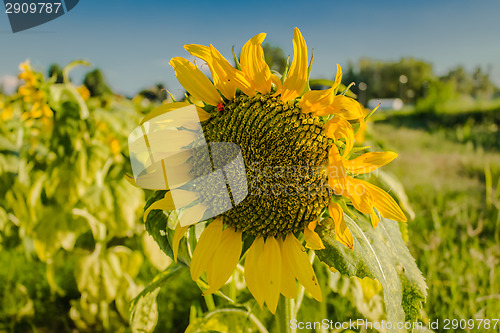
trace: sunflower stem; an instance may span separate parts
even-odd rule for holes
[[[235,303],[236,301],[237,290],[236,285],[235,278],[235,274],[233,274],[233,277],[231,282],[229,285],[229,291],[228,295]]]
[[[323,300],[320,304],[320,318],[328,318],[327,305],[327,297],[329,288],[329,272],[327,268],[323,265],[322,264],[320,265],[316,265],[317,270],[320,284],[323,295]],[[321,333],[328,333],[327,329],[322,325],[320,332]]]
[[[294,314],[296,317],[300,309],[304,295],[305,289],[300,283],[300,286],[297,295],[297,300],[295,305]]]
[[[296,333],[296,329],[292,328],[291,321],[296,318],[294,308],[294,300],[287,298],[280,294],[280,299],[278,304],[277,313],[276,311],[277,332],[282,333]]]
[[[215,303],[212,294],[208,294],[210,295],[204,295],[205,303],[206,301],[207,308],[209,312],[215,310]]]

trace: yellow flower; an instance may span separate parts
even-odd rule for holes
[[[25,84],[19,87],[18,91],[19,95],[23,97],[23,102],[32,104],[31,110],[24,112],[21,119],[24,120],[41,118],[45,125],[50,125],[49,119],[54,115],[47,103],[47,97],[42,88],[43,82],[43,77],[40,73],[34,72],[28,60],[19,65],[19,69],[22,71],[18,77],[26,82]]]
[[[294,57],[288,71],[281,78],[271,72],[264,59],[262,44],[266,35],[262,33],[251,38],[243,47],[237,68],[233,67],[214,46],[189,44],[184,47],[190,54],[206,62],[211,73],[212,81],[201,72],[196,65],[181,57],[174,57],[170,62],[179,81],[191,96],[204,104],[197,107],[206,141],[236,143],[241,149],[251,193],[231,209],[220,214],[210,221],[199,239],[191,260],[191,277],[197,281],[205,271],[209,287],[204,294],[214,293],[227,282],[244,255],[244,275],[248,288],[260,306],[266,303],[271,312],[275,313],[280,293],[289,298],[295,298],[297,280],[318,301],[322,301],[322,293],[305,249],[297,237],[303,232],[307,248],[320,251],[324,246],[319,236],[314,230],[326,208],[336,223],[336,230],[339,241],[352,248],[353,241],[344,222],[341,207],[330,204],[331,190],[323,181],[335,165],[341,166],[342,177],[328,179],[332,184],[341,183],[343,189],[347,184],[348,172],[358,172],[364,165],[370,171],[373,164],[378,164],[381,156],[350,162],[344,161],[354,142],[354,133],[349,121],[362,121],[362,112],[358,103],[344,96],[335,95],[342,73],[339,65],[334,86],[328,90],[305,92],[308,80],[309,65],[306,42],[296,27],[293,36]],[[163,171],[167,162],[177,177],[164,176],[164,186],[170,189],[161,200],[155,202],[145,211],[144,220],[152,209],[173,210],[180,206],[189,205],[181,215],[174,234],[173,251],[176,260],[179,242],[192,224],[202,220],[208,208],[199,198],[214,189],[200,187],[196,193],[181,188],[183,183],[212,171],[211,162],[185,150],[178,154],[175,159],[162,160]],[[141,124],[162,114],[188,106],[188,102],[166,103],[150,113]],[[177,131],[171,148],[180,149],[194,139],[190,131]],[[152,170],[136,179],[137,183],[154,185],[155,177],[161,174],[161,168]],[[207,171],[201,175],[186,167],[190,163],[207,166]],[[241,252],[244,238],[254,240],[245,255]],[[345,144],[344,155],[331,153],[336,148],[335,142]],[[153,134],[147,138],[154,143],[163,142],[164,138]],[[383,209],[383,204],[376,200],[375,207]],[[333,117],[326,124],[321,116]],[[302,169],[310,172],[306,175],[300,173]]]
[[[85,85],[82,85],[76,88],[79,94],[80,94],[84,101],[88,100],[90,96],[90,92],[89,91],[86,87]]]
[[[12,106],[8,103],[4,103],[4,102],[0,100],[0,113],[2,121],[6,121],[12,118],[13,116],[14,111]]]
[[[378,225],[379,219],[374,210],[375,207],[382,217],[388,218],[399,221],[407,221],[406,217],[396,202],[391,196],[381,189],[363,180],[354,178],[349,175],[357,175],[369,173],[390,162],[398,156],[393,152],[372,152],[366,153],[350,161],[344,156],[349,155],[352,145],[346,143],[346,148],[342,157],[337,147],[333,145],[329,153],[329,183],[335,194],[344,196],[350,199],[354,207],[359,211],[366,214],[370,214],[371,220],[374,227]],[[345,232],[350,234],[347,229]],[[334,219],[334,222],[339,223]]]
[[[337,65],[337,71],[336,78],[332,87],[326,90],[314,90],[305,93],[301,99],[299,105],[304,113],[312,113],[317,116],[323,116],[336,114],[344,119],[351,120],[357,120],[361,121],[364,117],[364,109],[362,105],[354,99],[341,95],[336,95],[338,86],[341,82],[342,72],[340,65]]]

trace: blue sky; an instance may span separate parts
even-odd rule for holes
[[[349,60],[357,61],[361,57],[370,57],[383,60],[396,60],[406,55],[430,61],[439,75],[460,64],[471,70],[478,65],[491,70],[492,79],[500,86],[500,0],[398,1],[319,1],[311,4],[304,1],[275,2],[269,1],[205,2],[194,0],[188,2],[112,0],[82,0],[74,9],[61,17],[36,28],[13,34],[10,29],[7,14],[0,12],[0,76],[17,75],[18,64],[28,58],[38,69],[46,69],[50,63],[56,62],[63,65],[75,59],[83,58],[102,69],[112,88],[119,92],[129,95],[161,81],[175,94],[183,92],[168,62],[174,56],[189,56],[182,46],[188,43],[213,44],[227,57],[231,57],[231,47],[235,44],[237,51],[252,36],[261,32],[267,32],[267,41],[283,48],[286,54],[293,54],[292,37],[295,25],[301,29],[310,50],[315,51],[312,75],[316,78],[330,78],[334,75],[336,62],[345,66]],[[84,69],[76,69],[73,76],[76,81],[81,80]]]

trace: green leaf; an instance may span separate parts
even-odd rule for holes
[[[132,301],[131,306],[130,324],[133,332],[153,332],[156,326],[158,319],[158,308],[156,300],[157,296],[164,284],[168,282],[173,277],[179,273],[182,266],[178,265],[172,265],[163,272],[158,275],[155,279],[155,281],[148,286]]]
[[[165,252],[169,257],[173,258],[173,251],[166,234],[167,228],[167,217],[162,210],[153,210],[150,211],[145,224],[146,229],[158,244],[164,253]],[[149,197],[145,206],[144,211],[152,204],[157,201],[161,199],[165,196],[166,191],[156,191]]]
[[[316,251],[318,258],[329,266],[334,268],[342,274],[362,278],[366,277],[379,280],[384,290],[384,300],[387,316],[387,320],[393,323],[393,332],[399,332],[395,327],[397,322],[414,321],[419,317],[421,304],[426,298],[426,285],[423,277],[401,236],[397,222],[382,218],[378,226],[374,229],[369,221],[364,218],[359,218],[355,223],[349,216],[344,215],[348,227],[353,235],[355,249],[351,250],[335,240],[334,228],[324,223],[317,228],[325,246],[324,250]]]
[[[236,333],[257,332],[266,333],[268,332],[262,323],[258,320],[256,316],[243,308],[226,308],[222,309],[218,309],[207,313],[202,318],[198,318],[191,323],[184,333],[220,332],[232,332]]]
[[[116,246],[108,248],[104,248],[101,243],[97,243],[94,252],[81,257],[78,262],[74,272],[78,289],[82,294],[85,293],[89,301],[97,303],[103,301],[109,303],[116,299],[119,288],[123,288],[122,281],[131,281],[137,274],[143,261],[142,256],[137,251],[133,251],[123,246]],[[139,266],[134,268],[133,266]]]
[[[10,292],[5,292],[0,302],[1,307],[3,312],[9,317],[13,317],[15,321],[19,320],[23,317],[29,317],[34,315],[34,304],[32,299],[30,298],[28,289],[23,285],[15,282],[15,287],[11,286],[5,290]]]
[[[81,223],[80,219],[74,219],[70,213],[57,207],[49,206],[39,210],[40,217],[33,230],[34,248],[38,257],[41,261],[45,262],[55,255],[55,254],[61,247],[68,251],[72,250],[79,235],[88,230],[86,225]]]
[[[382,286],[378,280],[367,278],[361,279],[354,277],[348,277],[337,272],[329,275],[329,280],[328,284],[330,289],[337,294],[348,300],[351,304],[355,306],[362,316],[372,322],[380,322],[385,319],[385,313]]]
[[[63,108],[63,103],[69,101],[76,102],[78,106],[80,119],[85,119],[89,117],[89,111],[87,106],[85,102],[75,87],[71,84],[54,84],[49,86],[50,92],[50,96],[49,105],[57,111]]]
[[[148,216],[145,225],[146,229],[158,244],[163,252],[173,259],[173,252],[172,247],[174,232],[174,230],[168,227],[169,217],[172,217],[173,212],[168,216],[161,210],[152,210]],[[190,257],[187,248],[187,244],[185,239],[180,241],[178,255],[178,262],[189,267],[190,265]],[[145,210],[154,202],[164,198],[166,191],[156,191],[149,198],[144,208]]]
[[[67,65],[65,66],[63,70],[63,74],[64,82],[68,84],[70,84],[69,76],[69,72],[74,68],[78,66],[89,66],[91,65],[89,61],[85,60],[78,59],[71,62]]]

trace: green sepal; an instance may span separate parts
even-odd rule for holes
[[[307,75],[307,81],[304,89],[301,95],[301,96],[306,93],[306,92],[311,91],[309,80],[310,76],[310,74],[312,67],[313,59],[313,55],[311,55],[311,59],[308,66]]]
[[[235,68],[239,70],[241,70],[241,66],[237,57],[235,53],[235,47],[233,44],[232,51],[233,57],[235,64]]]
[[[309,81],[310,85],[313,86],[325,86],[329,87],[333,86],[334,82],[334,80],[322,79],[314,79]],[[354,98],[358,96],[355,94],[350,90],[346,92],[346,96]],[[343,84],[341,82],[337,88],[338,91],[341,90],[345,91],[347,87]]]
[[[287,77],[289,68],[290,66],[290,56],[288,56],[286,63],[285,69],[282,76],[281,77],[281,82],[284,83]]]

